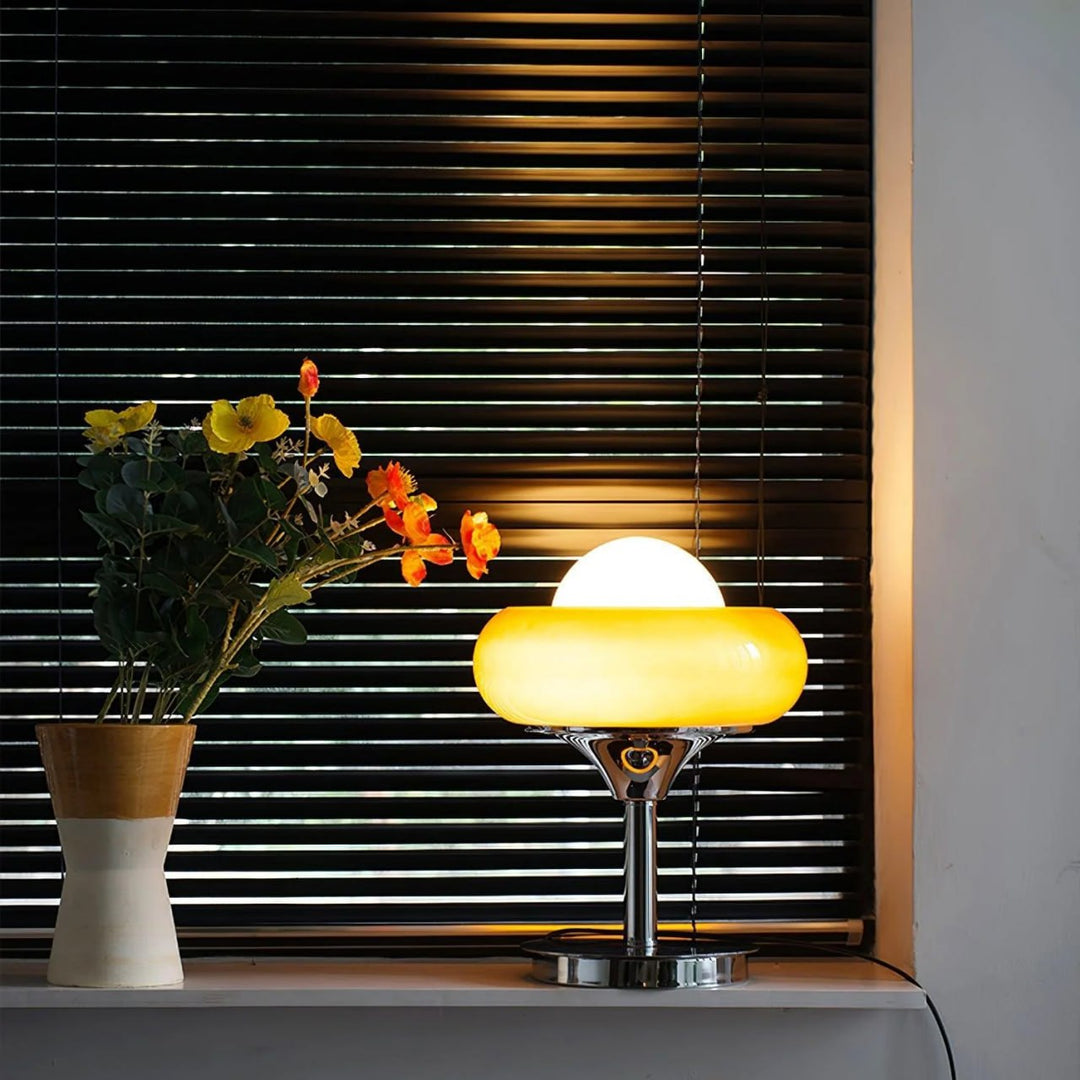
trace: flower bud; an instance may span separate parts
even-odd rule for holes
[[[298,391],[303,398],[308,400],[316,394],[319,386],[319,376],[316,364],[306,357],[302,363],[300,370],[300,377],[298,385]]]

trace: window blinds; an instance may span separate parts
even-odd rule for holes
[[[296,365],[311,355],[324,375],[318,403],[357,430],[369,467],[400,457],[440,502],[435,527],[453,528],[464,508],[487,509],[504,534],[504,552],[482,585],[451,566],[411,591],[391,564],[372,568],[357,584],[327,589],[301,614],[312,638],[302,650],[266,646],[259,679],[229,684],[200,725],[167,867],[180,933],[210,949],[257,939],[305,949],[361,926],[407,939],[434,925],[485,942],[534,924],[595,924],[620,918],[622,810],[572,750],[493,718],[471,685],[471,641],[500,606],[545,603],[572,560],[600,541],[634,532],[692,545],[697,287],[697,6],[695,2],[398,4],[372,11],[329,0],[309,11],[279,0],[156,5],[7,5],[4,46],[2,522],[3,674],[3,921],[11,937],[51,928],[60,885],[60,854],[32,734],[35,721],[92,719],[110,679],[88,615],[95,554],[75,476],[84,410],[154,399],[166,424],[203,416],[209,401],[268,391],[296,416]],[[808,688],[788,718],[707,752],[696,827],[685,786],[660,808],[662,921],[688,918],[692,835],[697,828],[699,920],[856,933],[871,906],[867,427],[870,271],[869,0],[705,4],[702,554],[731,604],[754,604],[763,344],[767,346],[764,475],[765,602],[791,615],[811,653]]]

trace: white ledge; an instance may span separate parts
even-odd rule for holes
[[[44,962],[11,960],[0,965],[0,1008],[404,1007],[555,1007],[649,1007],[767,1009],[922,1009],[927,1006],[923,992],[885,969],[862,960],[751,960],[749,982],[712,990],[609,990],[554,987],[530,981],[527,963],[519,960],[231,960],[188,960],[184,985],[164,988],[96,989],[55,987],[46,983]]]

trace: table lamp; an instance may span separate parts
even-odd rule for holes
[[[775,720],[795,704],[805,684],[808,656],[798,631],[782,613],[766,607],[725,607],[721,591],[703,564],[677,545],[648,537],[627,537],[602,544],[577,561],[562,579],[550,607],[507,607],[485,625],[474,648],[473,667],[477,686],[487,706],[504,719],[555,735],[574,746],[601,771],[610,793],[625,804],[626,837],[623,939],[573,936],[526,943],[535,979],[560,985],[629,988],[718,987],[747,978],[746,949],[710,947],[694,940],[665,938],[658,934],[656,809],[682,768],[715,739]]]

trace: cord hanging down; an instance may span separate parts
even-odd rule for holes
[[[705,269],[704,131],[705,83],[705,31],[704,0],[699,0],[697,26],[696,175],[696,345],[694,414],[693,537],[695,558],[701,559],[702,437],[702,410],[704,391],[704,313]],[[700,822],[701,759],[699,754],[691,764],[691,787],[690,899],[689,922],[695,948],[698,938],[698,914]]]
[[[766,117],[765,70],[765,0],[759,0],[759,266],[761,332],[760,337],[759,430],[757,485],[756,564],[757,606],[765,606],[765,462],[768,395],[767,391],[769,312],[767,221]]]
[[[56,465],[56,530],[57,614],[56,621],[57,716],[60,721],[64,721],[64,582],[63,559],[64,524],[62,508],[64,504],[61,408],[60,309],[59,262],[59,136],[60,52],[59,3],[55,0],[53,18],[53,61],[54,75],[53,98],[53,243],[53,334],[56,437],[55,449]]]

